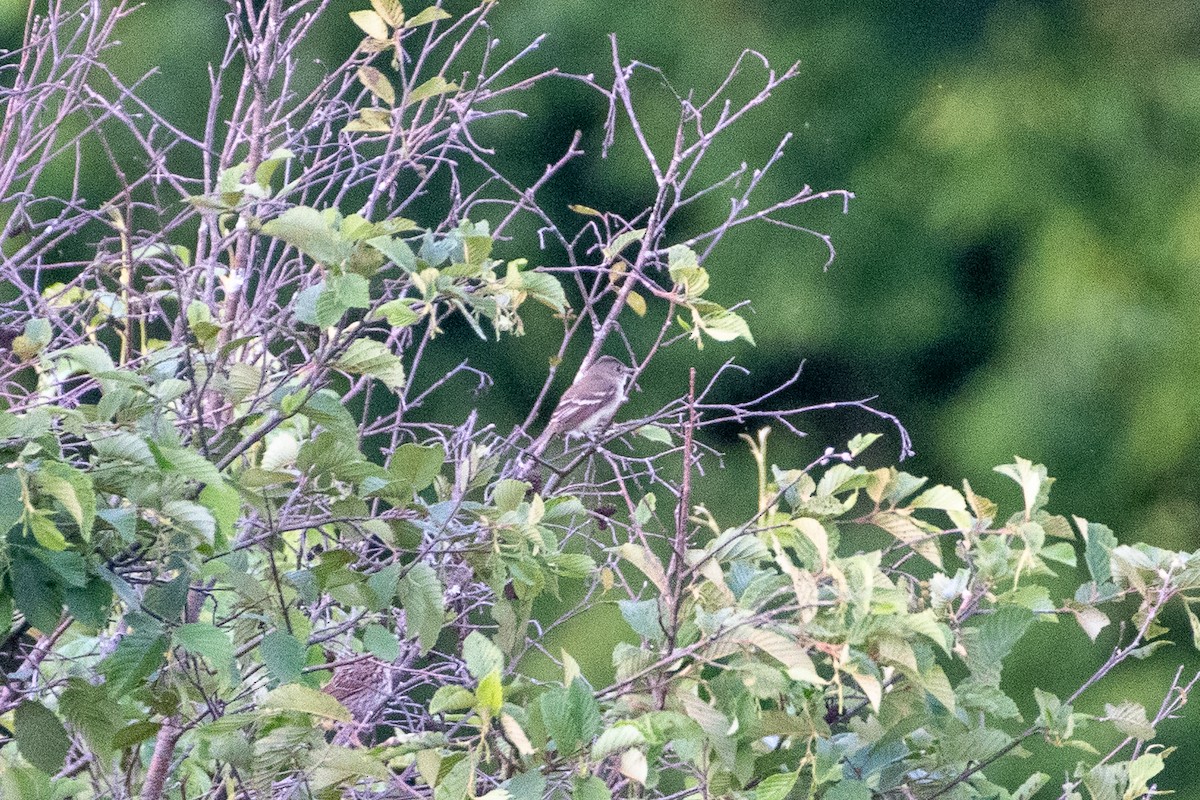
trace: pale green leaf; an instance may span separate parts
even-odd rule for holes
[[[299,712],[343,722],[349,722],[352,718],[349,711],[331,695],[296,683],[292,683],[279,686],[268,693],[261,703],[263,709],[274,709]]]

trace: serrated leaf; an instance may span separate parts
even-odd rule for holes
[[[35,475],[39,489],[57,500],[73,519],[85,541],[89,539],[96,514],[96,499],[92,481],[90,476],[64,463],[53,461],[45,461]]]
[[[388,465],[388,473],[392,479],[410,487],[414,491],[421,491],[433,484],[446,460],[446,452],[443,445],[437,444],[427,446],[413,443],[407,443],[397,448]]]
[[[706,312],[700,316],[698,326],[713,339],[720,342],[726,342],[733,341],[739,338],[744,339],[752,345],[756,344],[748,325],[737,313],[723,309]]]
[[[389,39],[390,35],[387,23],[379,14],[372,10],[357,10],[349,13],[350,18],[366,35],[376,40],[385,41]]]
[[[463,643],[462,656],[469,672],[477,681],[489,674],[502,671],[504,664],[504,656],[500,649],[486,636],[478,631],[472,631]]]
[[[168,640],[156,623],[142,622],[122,638],[117,647],[100,665],[99,671],[105,675],[110,690],[119,695],[126,693],[140,681],[159,668],[163,662],[168,645]]]
[[[755,790],[755,800],[783,800],[790,792],[795,785],[799,773],[788,772],[769,775],[760,782]]]
[[[870,515],[867,521],[882,529],[902,543],[911,547],[913,551],[933,564],[940,569],[942,568],[942,555],[937,539],[919,526],[909,517],[896,512],[882,511]]]
[[[1148,719],[1145,707],[1132,701],[1125,701],[1117,705],[1105,704],[1105,719],[1110,722],[1124,735],[1143,741],[1154,739],[1156,735],[1155,729]]]
[[[475,760],[469,756],[459,759],[439,780],[434,790],[434,800],[465,800],[469,795],[473,781]]]
[[[212,666],[221,669],[225,668],[233,658],[233,646],[228,634],[208,623],[187,623],[175,630],[173,638],[176,643],[192,654],[201,656],[208,660]]]
[[[90,747],[102,754],[106,754],[114,748],[113,738],[122,721],[121,709],[109,695],[103,685],[92,685],[80,678],[70,678],[59,700],[59,710],[63,716],[84,738]]]
[[[399,357],[392,353],[385,343],[365,338],[360,338],[353,341],[344,354],[332,363],[335,368],[352,374],[365,375],[376,378],[393,391],[399,391],[405,384],[405,370]]]
[[[22,756],[37,768],[50,775],[56,774],[64,765],[70,746],[70,739],[62,723],[55,714],[41,704],[33,701],[26,701],[18,705],[14,713],[14,732],[17,746]]]
[[[209,545],[213,543],[216,531],[216,523],[210,511],[200,504],[184,500],[171,500],[164,504],[162,512],[176,528],[189,532],[197,536]]]
[[[912,508],[930,508],[948,511],[966,511],[966,502],[961,493],[951,487],[943,485],[935,485],[914,498],[909,505]]]
[[[350,712],[331,695],[299,684],[293,683],[280,686],[268,693],[261,703],[262,709],[275,709],[300,712],[320,717],[343,722],[350,722],[352,718]]]
[[[383,626],[377,623],[369,623],[363,631],[363,645],[365,649],[382,661],[389,663],[393,662],[400,656],[400,647],[395,634]]]
[[[258,646],[264,665],[271,676],[281,684],[291,683],[300,680],[307,660],[306,648],[296,637],[282,630],[277,630],[266,634]]]
[[[636,567],[665,595],[668,591],[668,584],[665,569],[657,556],[646,547],[628,542],[616,548],[617,553]]]
[[[627,724],[620,724],[603,731],[593,744],[591,750],[591,758],[598,761],[610,754],[622,751],[632,747],[638,747],[646,743],[646,737],[637,727]]]
[[[316,209],[305,206],[296,206],[286,210],[278,216],[262,225],[262,234],[283,240],[318,262],[329,265],[340,264],[350,256],[353,250],[353,244],[345,239],[338,230],[331,226],[326,216]],[[374,12],[357,12],[370,14]]]
[[[397,592],[401,606],[405,611],[407,636],[418,641],[422,654],[434,647],[441,633],[445,615],[442,584],[433,568],[427,564],[419,561],[398,581]]]

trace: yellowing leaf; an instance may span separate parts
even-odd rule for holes
[[[648,765],[646,757],[642,751],[635,749],[630,749],[622,752],[619,769],[622,775],[644,786],[648,775]]]
[[[445,19],[451,18],[452,15],[441,8],[434,6],[430,6],[409,19],[403,23],[403,27],[407,29]]]
[[[647,312],[647,305],[645,299],[635,291],[631,291],[627,297],[627,302],[631,310],[639,317],[644,317]]]
[[[350,12],[349,16],[354,23],[370,37],[377,40],[388,40],[390,36],[387,24],[379,14],[371,10],[360,10],[358,11]]]
[[[395,92],[391,83],[378,69],[368,66],[361,66],[357,73],[360,83],[372,93],[390,106],[395,104]]]
[[[386,133],[391,132],[391,118],[390,113],[387,109],[377,108],[363,108],[358,113],[358,117],[346,124],[343,130],[349,132]]]
[[[536,752],[527,736],[516,719],[507,714],[501,714],[500,719],[501,728],[505,737],[517,750],[522,755],[530,755]]]
[[[434,76],[411,91],[407,98],[406,105],[411,105],[441,94],[458,90],[457,84],[448,82],[441,76]]]

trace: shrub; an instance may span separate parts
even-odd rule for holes
[[[1074,703],[1118,665],[1164,644],[1163,607],[1191,596],[1200,573],[1186,554],[1118,544],[1104,526],[1049,512],[1046,469],[1023,460],[997,468],[1020,487],[1011,512],[975,493],[859,462],[876,433],[825,450],[808,466],[772,466],[767,451],[769,427],[795,435],[806,408],[771,408],[778,389],[747,403],[721,402],[714,387],[739,371],[729,363],[664,407],[576,442],[534,449],[530,435],[566,360],[616,350],[640,373],[665,349],[754,338],[742,315],[712,299],[704,259],[732,228],[764,220],[806,231],[788,216],[811,201],[848,202],[848,192],[803,189],[781,202],[757,204],[756,189],[785,150],[706,185],[694,177],[718,140],[795,73],[748,51],[713,95],[673,94],[678,124],[664,135],[640,116],[638,80],[666,78],[612,49],[613,80],[543,73],[516,79],[522,54],[504,62],[488,32],[489,3],[453,14],[437,5],[408,16],[396,0],[376,0],[351,16],[366,37],[346,61],[307,84],[299,64],[325,2],[231,4],[228,57],[214,72],[214,95],[201,136],[192,135],[147,104],[104,63],[113,28],[133,8],[92,3],[35,17],[5,91],[3,275],[9,286],[0,432],[0,617],[7,682],[0,692],[0,793],[5,797],[432,797],[436,800],[715,796],[855,798],[1030,797],[1050,779],[1038,768],[1015,790],[991,783],[987,768],[1035,735],[1085,754],[1059,797],[1148,797],[1169,749],[1152,744],[1158,723],[1177,713],[1193,683],[1177,676],[1154,711],[1126,701],[1089,716]],[[507,176],[492,157],[486,122],[517,113],[520,90],[549,78],[578,81],[610,103],[606,147],[620,134],[639,147],[657,194],[633,217],[579,205],[564,214],[539,206],[538,191],[581,154],[578,139],[528,187]],[[544,353],[549,370],[523,424],[504,433],[478,409],[457,420],[422,415],[430,396],[491,381],[467,359],[439,372],[451,327],[467,327],[484,347],[504,348],[534,314],[557,319],[562,335]],[[1000,684],[1002,662],[1031,626],[1066,619],[1096,640],[1116,614],[1122,623],[1110,656],[1068,697],[1035,691],[1038,718],[1027,723]],[[740,479],[758,503],[749,517],[706,505],[698,477],[722,467],[703,430],[730,421],[746,424],[758,474]],[[687,231],[680,217],[693,201],[732,192],[728,215],[712,230]],[[527,219],[540,226],[540,252],[519,251],[510,233]],[[1102,755],[1081,731],[1100,722],[1117,731],[1118,744]],[[849,401],[892,427],[903,457],[911,450],[903,426],[867,401]],[[89,194],[105,164],[120,188],[102,201]],[[1080,555],[1088,578],[1061,587]],[[52,193],[64,165],[81,180]],[[62,257],[91,241],[86,259]]]

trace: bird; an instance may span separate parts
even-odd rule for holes
[[[563,394],[545,429],[527,451],[535,457],[540,456],[552,439],[560,435],[568,440],[575,437],[588,437],[600,435],[610,426],[618,410],[628,398],[628,393],[635,371],[613,356],[604,355],[580,372],[575,381]]]
[[[361,744],[358,736],[364,729],[369,731],[385,707],[392,693],[393,666],[373,656],[369,656],[340,664],[334,669],[332,677],[323,690],[339,701],[350,713],[353,721],[342,727],[335,736],[334,743],[344,745],[351,743]]]

